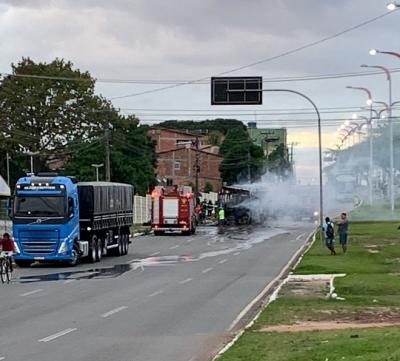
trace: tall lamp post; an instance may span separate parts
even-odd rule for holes
[[[368,97],[367,101],[367,105],[369,106],[370,115],[369,116],[369,178],[369,193],[369,204],[372,205],[373,203],[373,140],[372,117],[372,103],[373,105],[372,95],[371,91],[367,88],[359,87],[348,86],[345,88],[362,91],[366,93]]]
[[[99,168],[103,167],[105,165],[103,164],[92,164],[90,165],[96,169],[96,180],[98,183],[99,179]]]
[[[392,114],[392,106],[391,108],[392,100],[392,78],[389,69],[383,66],[377,65],[370,66],[365,64],[360,67],[368,68],[372,68],[379,69],[383,70],[386,74],[386,78],[388,82],[388,87],[389,87],[388,91],[389,101],[387,105],[386,105],[388,113],[389,123],[389,142],[390,164],[390,187],[389,185],[390,193],[390,202],[392,214],[394,211],[395,204],[394,199],[395,199],[394,194],[394,142]]]

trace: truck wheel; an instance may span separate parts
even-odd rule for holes
[[[103,249],[101,240],[99,238],[97,242],[96,253],[96,261],[99,262],[101,261]]]
[[[21,268],[25,268],[30,267],[32,263],[31,261],[23,260],[15,260],[16,265]]]
[[[125,255],[126,253],[126,238],[125,234],[122,234],[121,237],[121,251],[122,253],[120,254]]]
[[[72,251],[71,252],[71,260],[68,261],[67,264],[72,267],[76,266],[78,262],[79,256],[78,251],[76,247],[77,246],[74,246]]]
[[[127,234],[125,235],[126,241],[125,254],[128,254],[129,252],[129,234]]]
[[[96,262],[97,258],[97,237],[95,235],[92,237],[91,244],[91,245],[89,257],[89,261],[92,263]]]

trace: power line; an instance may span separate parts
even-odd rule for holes
[[[67,81],[82,82],[90,82],[94,81],[98,83],[125,84],[154,85],[184,85],[190,82],[190,80],[177,80],[145,79],[124,79],[102,78],[63,77],[57,76],[36,75],[26,74],[14,74],[2,72],[0,76],[32,79],[41,80]],[[312,75],[307,75],[284,77],[277,77],[263,78],[263,83],[269,83],[292,82],[317,80],[336,79],[352,77],[356,77],[380,75],[384,73],[382,70],[374,70],[372,71],[365,71],[342,73],[332,73]],[[209,85],[211,80],[209,77],[205,79],[192,84],[201,85]],[[400,68],[391,68],[389,69],[392,74],[400,72]]]
[[[374,22],[391,14],[396,11],[392,11],[390,12],[386,12],[380,15],[356,25],[345,29],[339,32],[329,36],[322,38],[318,40],[304,45],[264,59],[241,66],[225,71],[215,74],[218,76],[230,74],[234,72],[270,62],[315,46],[336,38],[347,33],[360,28]],[[190,81],[183,83],[178,84],[174,84],[145,91],[109,98],[112,100],[120,99],[148,94],[162,91],[179,87],[184,85],[188,85],[203,81],[209,79],[209,77],[204,77],[199,79]]]

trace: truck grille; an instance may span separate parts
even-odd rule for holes
[[[59,244],[59,230],[31,230],[29,231],[20,231],[20,237],[21,251],[26,254],[43,255],[55,254],[57,252]]]

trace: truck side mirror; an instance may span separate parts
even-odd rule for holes
[[[71,218],[74,216],[74,203],[73,198],[68,198],[68,217]]]
[[[14,213],[14,200],[13,198],[9,198],[8,201],[7,213],[9,218],[12,219],[13,219]]]

